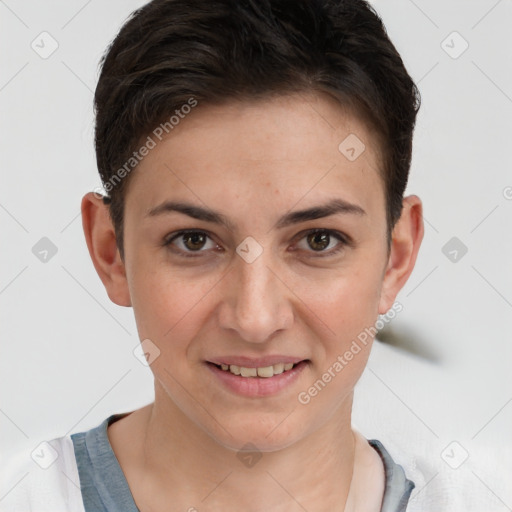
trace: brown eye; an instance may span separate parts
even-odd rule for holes
[[[184,244],[186,248],[192,251],[196,251],[203,248],[208,238],[204,233],[193,232],[184,234],[182,238]]]
[[[334,255],[346,248],[350,243],[349,239],[341,233],[337,231],[326,229],[313,229],[303,235],[296,247],[312,256],[329,256]]]
[[[164,241],[163,245],[167,247],[174,252],[191,255],[193,253],[200,255],[212,249],[218,248],[217,244],[215,243],[207,233],[200,231],[183,231],[175,234],[171,238]]]
[[[307,236],[307,241],[309,246],[315,251],[323,251],[327,247],[328,247],[330,242],[330,238],[331,238],[329,234],[325,232],[317,232],[311,233]]]

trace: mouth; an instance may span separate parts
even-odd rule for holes
[[[279,363],[271,365],[258,367],[249,367],[232,364],[228,365],[223,363],[217,364],[209,362],[212,365],[225,372],[228,372],[234,375],[246,378],[270,378],[291,371],[298,363]]]
[[[249,397],[262,397],[276,395],[286,389],[292,390],[302,374],[309,366],[310,360],[295,358],[276,362],[276,358],[255,361],[238,358],[229,361],[225,359],[214,362],[206,361],[206,365],[210,370],[215,382],[238,395]]]

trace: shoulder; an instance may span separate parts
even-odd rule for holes
[[[0,472],[2,484],[0,503],[0,512],[17,512],[30,510],[36,512],[84,512],[80,488],[80,484],[72,439],[68,435],[40,443],[36,448],[27,446],[11,456]]]
[[[424,437],[419,437],[413,444],[403,435],[398,442],[396,438],[386,437],[382,444],[388,454],[394,461],[395,471],[402,472],[415,484],[407,502],[406,512],[429,512],[441,510],[472,512],[480,512],[484,510],[499,510],[511,494],[509,486],[511,471],[503,467],[499,471],[496,466],[496,456],[490,449],[487,463],[475,454],[458,454],[454,442],[450,443],[445,440],[426,441]],[[444,457],[448,447],[455,446],[447,450],[452,458],[459,457],[455,464],[450,460],[446,461]]]
[[[415,487],[415,483],[407,478],[406,473],[401,465],[396,462],[381,442],[375,439],[368,440],[368,442],[378,454],[382,461],[384,469],[384,490],[381,508],[381,512],[402,512],[406,510],[412,492]]]

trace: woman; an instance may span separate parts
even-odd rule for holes
[[[106,195],[87,193],[82,200],[83,227],[91,258],[112,302],[133,307],[142,349],[155,378],[155,402],[129,413],[114,414],[92,430],[53,440],[52,446],[61,457],[41,475],[21,486],[7,499],[35,510],[111,511],[211,510],[406,511],[414,484],[377,439],[368,441],[351,424],[353,389],[367,362],[378,318],[394,308],[396,296],[412,272],[423,234],[421,201],[415,196],[403,197],[411,160],[413,130],[420,96],[377,15],[365,1],[312,1],[156,0],[135,11],[106,52],[95,96],[97,162]]]

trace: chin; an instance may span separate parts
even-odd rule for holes
[[[306,434],[304,426],[304,423],[300,424],[296,420],[292,423],[284,421],[287,413],[282,413],[262,422],[260,418],[248,417],[248,415],[236,422],[230,420],[226,431],[217,425],[214,432],[210,431],[210,435],[221,445],[227,448],[238,452],[246,447],[251,451],[251,447],[246,445],[254,445],[254,451],[267,452],[272,452],[282,450],[304,438]]]

